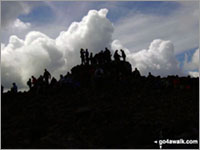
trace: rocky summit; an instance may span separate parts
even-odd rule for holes
[[[132,71],[130,63],[123,61],[111,61],[111,62],[99,65],[90,65],[84,64],[73,67],[70,74],[69,72],[58,81],[54,77],[54,82],[38,84],[36,84],[27,92],[4,92],[1,96],[1,121],[2,125],[1,132],[2,149],[44,149],[74,149],[72,148],[80,149],[84,148],[91,149],[142,149],[155,149],[159,148],[159,144],[154,142],[156,140],[168,139],[175,140],[181,139],[186,140],[199,140],[199,123],[199,78],[171,76],[166,77],[154,76],[150,74],[147,77],[141,76],[138,70]],[[198,148],[199,144],[163,144],[161,148]]]

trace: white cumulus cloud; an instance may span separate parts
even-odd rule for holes
[[[18,86],[20,87],[24,87],[26,83],[26,82],[31,75],[35,75],[37,76],[43,72],[43,69],[47,67],[53,74],[62,66],[65,64],[62,53],[56,48],[55,40],[51,39],[42,33],[33,31],[34,32],[30,32],[26,37],[25,40],[19,39],[19,38],[15,36],[11,36],[8,45],[2,49],[1,65],[2,73],[2,83],[5,87],[9,87],[10,86],[12,82],[17,82]]]
[[[106,9],[100,9],[99,11],[93,10],[89,11],[87,16],[83,17],[83,19],[79,22],[73,22],[69,27],[67,31],[64,31],[60,33],[60,34],[56,40],[56,44],[60,50],[64,51],[64,53],[65,57],[71,59],[68,63],[68,67],[70,68],[71,67],[78,62],[80,62],[79,55],[80,48],[88,48],[90,52],[95,52],[95,53],[106,47],[110,47],[110,43],[112,42],[112,36],[114,29],[113,25],[112,24],[106,17],[108,10]]]
[[[198,2],[193,1],[189,2],[178,2],[179,6],[176,10],[172,10],[172,14],[166,15],[143,13],[139,11],[131,12],[131,14],[121,18],[115,24],[115,28],[114,37],[118,38],[126,47],[132,51],[138,51],[147,47],[152,40],[157,39],[169,40],[173,43],[174,47],[175,54],[179,54],[190,49],[195,48],[199,46],[199,11]],[[155,12],[156,10],[159,8],[155,8]]]
[[[25,30],[29,28],[30,28],[31,24],[28,22],[26,22],[26,23],[17,18],[14,22],[14,23],[12,27],[15,29],[21,30]]]
[[[199,68],[199,49],[197,49],[194,53],[191,59],[191,61],[188,60],[188,56],[186,55],[185,54],[184,68],[186,70],[198,70]]]
[[[97,52],[106,47],[110,47],[110,43],[112,42],[112,35],[114,28],[112,24],[106,17],[108,10],[106,9],[102,9],[98,11],[94,10],[90,10],[86,16],[79,22],[73,22],[69,27],[67,31],[62,31],[59,36],[55,39],[53,39],[44,34],[40,32],[35,31],[29,32],[26,36],[24,40],[19,38],[15,35],[10,37],[9,43],[6,45],[2,43],[1,46],[2,57],[1,61],[2,67],[2,84],[7,88],[11,86],[12,82],[16,82],[20,87],[26,86],[26,82],[31,75],[38,76],[43,73],[43,69],[46,68],[53,74],[51,75],[58,77],[60,73],[65,73],[71,69],[71,67],[79,63],[80,63],[80,48],[88,48],[92,52]]]
[[[115,48],[120,49],[122,48],[126,50],[127,55],[127,59],[131,62],[132,66],[132,70],[133,69],[137,67],[143,75],[147,75],[149,71],[150,72],[154,75],[159,75],[164,76],[174,74],[183,75],[182,71],[181,70],[175,57],[174,51],[174,47],[172,43],[172,42],[159,39],[157,39],[152,41],[148,49],[144,49],[136,52],[132,52],[132,53],[126,48],[124,48],[118,40],[117,44],[115,40],[112,46],[115,50]]]
[[[199,77],[199,72],[195,72],[189,71],[189,75],[192,77]]]
[[[1,23],[2,27],[6,27],[13,23],[19,15],[24,14],[28,14],[30,11],[32,6],[30,4],[29,6],[27,2],[5,2],[5,1],[1,3],[1,10],[2,8],[1,12],[2,16],[1,17],[2,22]]]
[[[52,73],[52,75],[58,78],[59,74],[63,74],[70,70],[75,65],[80,64],[80,48],[88,49],[91,52],[96,53],[107,47],[113,50],[120,49],[124,49],[127,55],[127,59],[131,62],[133,68],[137,67],[144,76],[150,72],[155,75],[161,75],[163,76],[171,74],[177,74],[181,76],[182,72],[175,57],[173,44],[169,41],[157,39],[152,41],[148,49],[139,50],[135,52],[132,52],[121,44],[119,40],[113,40],[114,25],[107,19],[108,9],[100,9],[99,11],[95,10],[90,10],[86,16],[84,16],[80,22],[73,22],[66,31],[62,31],[57,38],[53,39],[43,33],[36,31],[32,31],[27,34],[24,39],[21,39],[15,35],[11,36],[7,45],[1,43],[1,70],[2,84],[7,88],[11,87],[12,82],[16,82],[18,86],[22,88],[26,86],[26,82],[33,74],[37,77],[43,73],[45,67]]]

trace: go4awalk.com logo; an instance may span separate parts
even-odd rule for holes
[[[163,145],[168,144],[172,144],[170,145],[175,144],[198,144],[198,140],[186,140],[182,139],[174,140],[169,139],[165,139],[163,140],[155,140],[154,142],[155,144],[159,144],[159,148],[162,149],[163,147]]]

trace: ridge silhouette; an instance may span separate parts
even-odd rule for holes
[[[199,105],[199,78],[171,76],[166,77],[154,76],[150,73],[147,77],[141,75],[137,67],[132,71],[131,64],[126,60],[126,56],[123,50],[116,51],[113,56],[108,48],[96,54],[91,53],[87,50],[81,49],[80,52],[81,64],[75,66],[65,75],[61,74],[59,80],[55,79],[47,69],[38,78],[33,76],[26,82],[29,88],[29,92],[18,92],[17,85],[13,83],[12,90],[6,93],[1,90],[2,94],[2,148],[64,148],[113,148],[132,148],[151,148],[156,149],[160,146],[154,143],[155,140],[164,139],[198,139],[199,123],[198,125]],[[179,145],[163,145],[163,148],[196,148],[200,146],[196,144],[185,145],[181,144]]]

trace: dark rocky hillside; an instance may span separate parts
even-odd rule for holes
[[[118,62],[113,61],[102,65],[78,65],[71,70],[72,73],[65,76],[68,80],[62,84],[56,82],[53,84],[33,88],[28,92],[21,92],[15,93],[9,92],[1,94],[1,136],[2,148],[12,149],[13,148],[18,149],[27,148],[38,149],[36,148],[56,149],[89,148],[114,149],[118,148],[123,149],[129,148],[130,149],[146,148],[151,149],[159,148],[159,145],[154,143],[155,140],[166,139],[181,139],[198,140],[199,138],[199,79],[187,77],[169,76],[165,78],[151,76],[145,77],[131,71],[131,65],[127,62],[122,61]],[[163,145],[163,148],[199,148],[198,144],[183,145],[185,144],[177,145]],[[104,71],[95,76],[95,70],[100,68]]]

